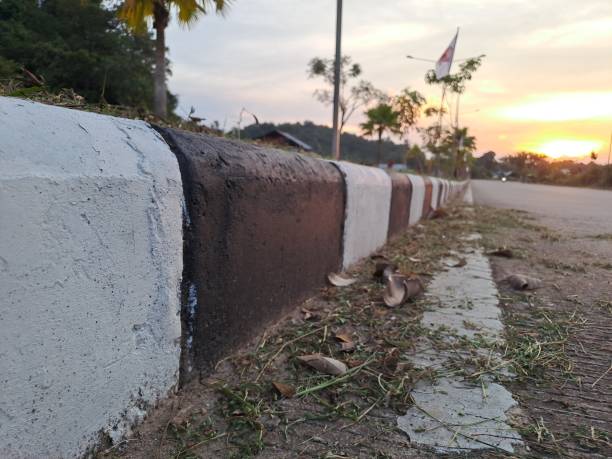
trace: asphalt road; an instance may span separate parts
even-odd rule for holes
[[[558,230],[569,231],[578,235],[585,235],[608,234],[612,233],[612,191],[522,183],[516,182],[504,182],[489,180],[472,180],[472,191],[475,204],[503,208],[517,209],[527,211],[539,216],[542,221]]]

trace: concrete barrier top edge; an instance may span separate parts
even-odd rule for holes
[[[160,135],[144,121],[127,119],[42,104],[26,100],[4,97],[0,97],[0,136],[2,140],[2,149],[0,153],[0,177],[7,179],[29,176],[46,177],[94,176],[107,177],[111,176],[138,177],[148,180],[153,176],[163,176],[169,179],[181,181],[176,159]]]

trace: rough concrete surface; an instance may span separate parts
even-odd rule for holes
[[[425,197],[425,183],[423,177],[417,175],[407,174],[412,185],[412,195],[410,205],[409,223],[411,225],[417,222],[422,218],[423,212],[423,204]]]
[[[190,305],[186,325],[186,351],[193,351],[193,362],[184,362],[186,372],[192,367],[198,373],[210,369],[211,364],[251,338],[265,326],[277,319],[325,283],[326,274],[341,269],[342,220],[344,213],[344,193],[341,175],[332,163],[242,143],[165,128],[163,134],[177,155],[183,176],[189,222],[186,231],[186,281],[190,283],[183,291],[192,293],[185,303]],[[385,218],[388,222],[388,209]]]
[[[410,393],[416,404],[397,420],[398,427],[409,435],[412,442],[434,447],[441,452],[461,451],[490,448],[513,452],[515,445],[523,444],[520,435],[508,423],[507,412],[517,405],[510,392],[487,376],[483,377],[479,384],[465,380],[456,374],[452,361],[467,351],[460,348],[447,350],[438,349],[423,336],[416,345],[413,353],[407,356],[415,367],[435,370],[440,376],[432,386],[422,382]],[[495,284],[489,263],[479,246],[468,251],[455,254],[457,258],[447,260],[448,269],[435,275],[427,289],[427,296],[435,306],[424,312],[421,324],[433,333],[440,333],[440,339],[450,343],[457,343],[458,338],[500,340],[503,329]],[[476,234],[465,239],[477,243],[480,235]],[[488,359],[498,359],[498,355],[491,355],[484,351]],[[458,259],[465,259],[464,266],[456,266]]]
[[[385,244],[387,237],[391,199],[391,179],[387,173],[379,169],[345,162],[334,162],[344,176],[346,187],[346,204],[343,239],[343,268],[347,268],[362,258],[369,255]]]
[[[399,234],[409,226],[410,207],[412,192],[412,185],[407,175],[403,174],[391,173],[392,188],[388,235],[388,239]]]
[[[118,439],[129,423],[142,417],[149,405],[169,392],[177,382],[180,346],[179,287],[182,269],[181,182],[177,161],[159,135],[144,123],[58,108],[10,98],[0,98],[0,374],[3,387],[0,393],[0,457],[72,457],[82,453],[97,440],[99,431]]]
[[[434,446],[439,452],[461,452],[466,450],[483,449],[494,447],[510,452],[514,452],[514,445],[521,442],[521,436],[506,423],[508,419],[506,413],[518,404],[502,385],[494,383],[487,384],[487,398],[483,397],[482,387],[447,378],[440,378],[433,387],[422,383],[411,393],[415,404],[406,415],[398,418],[398,427],[409,435],[412,440],[419,443]]]

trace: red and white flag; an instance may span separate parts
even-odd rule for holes
[[[456,44],[458,36],[458,30],[451,42],[437,62],[435,70],[436,78],[441,79],[449,75],[454,55],[455,49]]]

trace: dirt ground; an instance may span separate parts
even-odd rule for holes
[[[436,339],[418,324],[428,301],[425,297],[391,310],[381,302],[383,286],[372,277],[376,261],[368,259],[350,273],[359,280],[348,288],[328,287],[296,309],[295,313],[264,333],[241,352],[222,361],[211,376],[183,387],[177,395],[161,403],[124,443],[100,452],[97,457],[128,458],[195,458],[258,457],[265,458],[433,458],[441,455],[410,443],[408,436],[397,428],[397,419],[411,404],[410,389],[419,382],[434,380],[437,374],[412,367],[404,356],[421,339]],[[482,208],[473,213],[456,206],[446,214],[409,229],[407,233],[380,251],[404,273],[418,274],[425,284],[435,271],[446,268],[440,263],[445,256],[472,243],[461,237],[476,230],[482,233],[484,246],[491,250],[505,245],[512,252],[513,258],[490,256],[500,289],[508,345],[498,350],[518,378],[504,381],[521,405],[523,415],[515,421],[529,448],[515,457],[612,457],[610,433],[612,415],[611,328],[612,236],[604,234],[578,238],[545,229],[528,214]],[[342,361],[348,366],[348,372],[339,376],[325,375],[299,362],[300,356],[317,353]],[[532,275],[544,281],[538,290],[516,292],[500,280],[515,272]],[[465,453],[464,457],[512,457],[502,452]],[[496,372],[486,361],[477,373]]]

